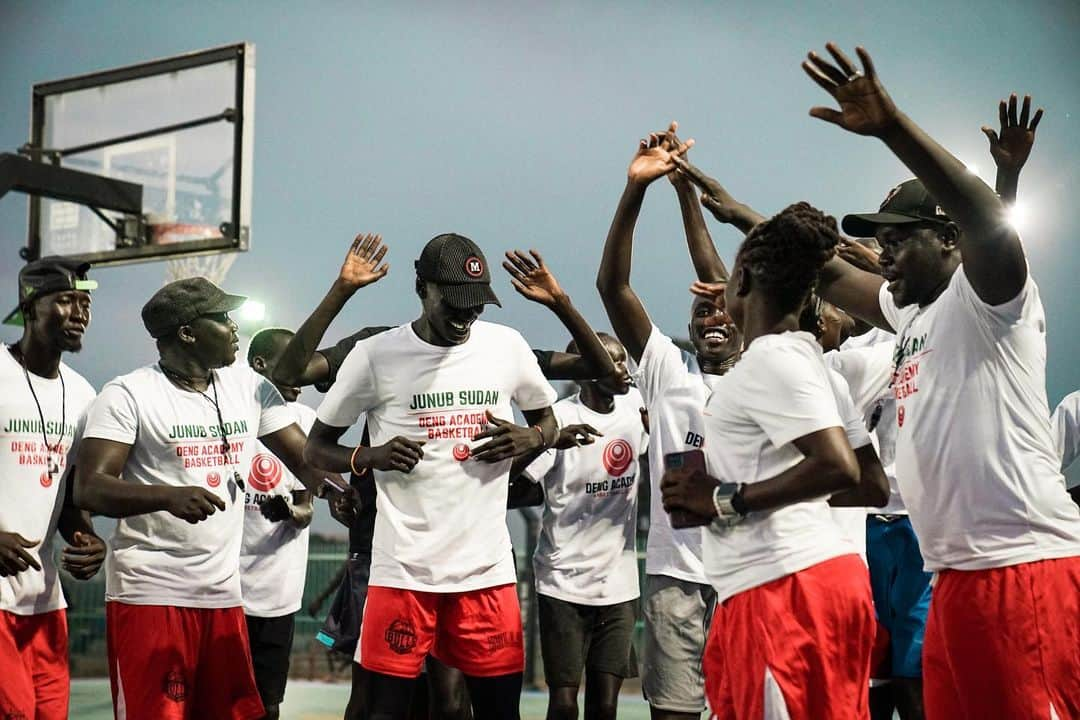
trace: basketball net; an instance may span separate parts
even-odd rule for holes
[[[237,257],[237,252],[220,253],[172,258],[166,260],[165,284],[178,280],[201,276],[220,286]],[[161,245],[206,239],[216,239],[222,237],[218,228],[214,226],[188,223],[154,223],[152,227],[152,243]]]

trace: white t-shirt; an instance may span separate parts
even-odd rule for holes
[[[847,383],[856,409],[864,418],[890,486],[890,497],[887,505],[880,509],[875,508],[873,512],[888,514],[907,514],[896,478],[895,449],[897,430],[895,404],[890,386],[895,338],[889,334],[889,340],[872,345],[825,353],[824,357],[828,366],[842,375]]]
[[[90,408],[84,437],[110,440],[133,446],[121,475],[124,481],[140,486],[202,487],[222,497],[228,507],[193,525],[163,510],[120,519],[108,545],[106,599],[139,605],[161,605],[198,608],[221,608],[241,606],[239,556],[244,520],[243,492],[233,480],[234,471],[246,473],[256,452],[256,438],[276,432],[296,421],[273,384],[246,366],[235,365],[213,371],[218,400],[230,446],[228,457],[223,453],[217,413],[209,398],[174,386],[155,363],[108,382]],[[206,394],[213,399],[215,391],[208,387]]]
[[[850,445],[854,450],[873,443],[864,423],[863,414],[856,409],[851,391],[843,375],[828,366],[829,381],[832,387],[838,412],[841,418]],[[867,507],[834,507],[830,505],[830,512],[837,523],[854,546],[862,559],[866,563],[866,521]]]
[[[664,455],[702,448],[705,441],[705,430],[702,410],[709,394],[721,376],[702,373],[694,356],[681,350],[654,325],[639,362],[634,366],[634,377],[649,414],[650,520],[646,554],[646,574],[667,576],[694,583],[706,584],[701,547],[701,528],[672,529],[668,512],[663,510],[660,486],[664,471]]]
[[[1069,467],[1080,455],[1080,391],[1076,391],[1064,397],[1053,413],[1051,421],[1056,443],[1056,447],[1061,458],[1061,467],[1062,471]]]
[[[602,414],[589,409],[577,394],[553,405],[560,427],[586,422],[602,434],[592,444],[565,450],[548,450],[531,464],[525,472],[535,481],[543,483],[545,494],[541,532],[533,559],[537,593],[565,601],[587,605],[611,605],[632,600],[640,595],[635,544],[637,503],[638,457],[646,449],[647,439],[640,417],[641,396],[632,388],[626,395],[615,397],[613,412]]]
[[[48,612],[66,607],[54,560],[54,539],[64,499],[67,479],[63,477],[77,429],[96,393],[88,382],[63,362],[60,367],[61,378],[49,379],[29,374],[41,412],[28,386],[23,368],[6,346],[0,352],[0,501],[0,531],[16,533],[40,544],[25,550],[41,564],[40,572],[31,568],[11,576],[0,577],[0,610],[20,615],[30,615]],[[41,416],[45,421],[44,433],[49,445],[59,442],[59,451],[50,455],[58,470],[50,475],[47,464],[49,456],[42,433]]]
[[[860,335],[848,337],[841,345],[839,349],[842,351],[846,351],[870,346],[885,342],[891,343],[895,343],[895,336],[891,333],[885,330],[875,327],[871,327],[868,331]]]
[[[722,481],[751,484],[772,478],[802,461],[804,457],[791,441],[829,427],[862,428],[858,417],[846,424],[839,414],[833,383],[824,364],[820,347],[809,332],[789,332],[758,337],[747,347],[738,363],[719,380],[704,409],[707,440],[705,450],[709,474]],[[718,601],[841,555],[857,553],[857,548],[835,521],[825,497],[749,515],[737,525],[726,529],[715,523],[704,530],[704,556],[706,575],[717,592]]]
[[[293,491],[304,491],[305,487],[272,452],[256,440],[256,451],[246,479],[244,528],[240,558],[241,587],[245,614],[257,617],[280,617],[300,610],[304,590],[309,540],[309,528],[298,529],[290,520],[271,522],[262,515],[259,504],[275,496],[283,496],[291,506]],[[293,411],[295,421],[306,434],[316,419],[315,411],[304,404],[293,402],[287,405]]]
[[[1007,566],[1031,561],[1080,555],[1080,509],[1068,498],[1050,425],[1045,386],[1045,317],[1038,289],[1031,275],[1016,298],[995,306],[986,305],[973,290],[961,265],[941,295],[930,306],[897,308],[884,283],[879,294],[881,310],[897,333],[893,390],[897,405],[897,476],[928,570],[954,569],[973,570]]]
[[[398,436],[425,442],[423,459],[408,473],[376,470],[377,506],[370,575],[371,585],[435,592],[461,592],[516,582],[510,539],[505,517],[510,459],[496,464],[471,460],[472,437],[487,428],[485,410],[504,420],[513,420],[511,401],[524,411],[549,407],[558,396],[543,376],[530,347],[515,329],[479,320],[472,325],[469,339],[461,345],[442,347],[426,343],[406,324],[358,342],[345,360],[317,413],[319,421],[334,427],[350,427],[365,410],[371,445],[379,446]]]

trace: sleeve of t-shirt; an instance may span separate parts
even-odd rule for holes
[[[891,294],[888,290],[888,283],[884,282],[880,285],[879,292],[879,305],[883,315],[894,331],[899,331],[903,318],[903,310],[897,306]]]
[[[328,391],[317,411],[317,419],[327,425],[335,427],[349,427],[356,423],[361,414],[378,405],[377,380],[370,358],[370,353],[366,343],[358,343],[348,355],[339,370],[336,381]]]
[[[90,405],[82,437],[103,439],[131,445],[135,443],[139,423],[138,404],[128,388],[116,382],[109,382],[102,390],[95,400]]]
[[[978,318],[997,335],[1009,332],[1018,324],[1033,326],[1041,332],[1045,332],[1045,318],[1037,285],[1029,271],[1024,286],[1014,298],[998,305],[987,304],[980,298],[970,283],[961,265],[952,278],[950,290],[954,290],[958,299],[974,316]]]
[[[388,326],[376,326],[374,327],[366,327],[355,333],[344,338],[335,345],[316,351],[326,359],[329,369],[329,374],[326,381],[313,384],[317,390],[324,393],[328,391],[335,381],[345,359],[357,342],[390,329]]]
[[[842,421],[849,443],[854,450],[871,443],[870,437],[864,423],[864,413],[857,409],[845,379],[840,373],[832,371],[829,377],[834,393],[838,412]]]
[[[674,379],[684,377],[687,371],[681,350],[653,324],[641,357],[634,370],[634,377],[639,391],[647,407],[653,403],[655,399],[662,397]]]
[[[519,371],[512,398],[520,410],[527,411],[540,409],[551,406],[557,399],[557,394],[545,377],[535,356],[531,349],[520,334],[514,333],[513,345],[519,358],[518,365]]]
[[[257,437],[263,437],[278,431],[296,422],[296,414],[286,403],[275,386],[267,379],[251,371],[257,379],[255,394],[261,408],[260,418]]]
[[[1080,391],[1076,391],[1065,397],[1055,410],[1051,419],[1051,425],[1054,432],[1057,448],[1061,458],[1061,470],[1066,470],[1080,455]]]
[[[845,427],[839,414],[833,389],[825,367],[819,356],[797,347],[781,346],[753,358],[754,363],[745,383],[738,390],[747,413],[764,431],[774,446],[781,447],[800,437],[831,427]]]
[[[865,414],[874,403],[887,394],[891,377],[894,343],[884,342],[868,346],[826,353],[826,364],[842,376],[848,387],[854,407],[861,413]]]

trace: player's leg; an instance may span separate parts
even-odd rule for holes
[[[705,708],[704,687],[701,665],[705,642],[715,601],[715,595],[711,588],[665,576],[647,574],[642,604],[645,627],[644,668],[641,686],[654,720],[697,720]]]
[[[351,662],[352,667],[350,696],[345,711],[344,720],[364,720],[370,715],[370,695],[371,673],[365,669],[357,662]]]
[[[206,609],[183,609],[198,616],[202,625],[198,659],[192,691],[191,717],[204,717],[219,720],[246,720],[263,718],[266,714],[256,682],[247,630],[247,623],[241,607]],[[281,694],[283,699],[284,687],[282,683]]]
[[[637,600],[632,600],[608,606],[596,606],[592,615],[586,664],[585,703],[585,718],[600,720],[612,720],[616,718],[619,694],[624,678],[637,677],[637,666],[632,640],[636,616]]]
[[[283,701],[286,687],[295,625],[295,619],[293,613],[284,616],[269,618],[246,616],[246,621],[256,686],[265,709],[265,720],[277,720],[280,716],[280,705]]]
[[[68,629],[66,611],[62,609],[31,616],[34,627],[30,647],[32,661],[34,689],[36,701],[36,720],[67,720],[69,711],[70,682],[68,648]],[[6,676],[2,682],[7,683]]]
[[[469,697],[464,674],[459,670],[445,664],[430,655],[426,660],[427,674],[427,695],[430,707],[429,716],[435,720],[469,720],[472,716]]]
[[[369,585],[364,606],[357,652],[354,659],[369,671],[371,718],[405,720],[409,714],[417,678],[434,643],[440,594]]]
[[[0,676],[4,679],[0,684],[0,716],[6,715],[31,718],[35,717],[35,693],[33,675],[30,659],[24,651],[27,645],[28,627],[24,617],[0,610]]]
[[[904,517],[894,521],[888,531],[896,562],[890,595],[893,618],[891,633],[891,656],[893,683],[893,695],[901,720],[924,720],[922,671],[922,659],[926,621],[931,599],[931,575],[923,570],[924,565],[916,536],[908,518]]]
[[[872,720],[892,720],[896,706],[893,681],[891,629],[893,624],[892,591],[897,571],[897,560],[889,535],[893,521],[882,515],[868,515],[867,520],[867,543],[866,548],[873,601],[877,620],[871,666],[871,686],[869,690],[870,716]]]
[[[541,652],[549,698],[546,720],[575,720],[579,717],[578,694],[583,670],[585,665],[588,636],[587,620],[590,613],[590,608],[540,594],[537,598],[537,604]]]

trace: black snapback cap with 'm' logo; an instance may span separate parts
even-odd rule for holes
[[[502,306],[491,287],[491,277],[486,259],[479,247],[470,239],[455,233],[445,233],[437,236],[427,243],[415,265],[417,275],[423,280],[438,283],[443,296],[449,304],[456,308],[462,309],[488,304]]]

